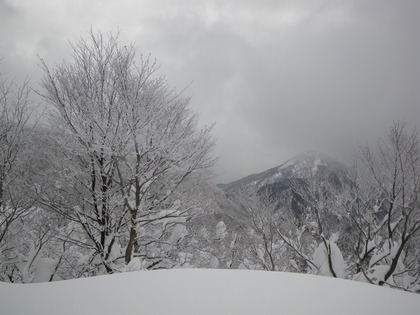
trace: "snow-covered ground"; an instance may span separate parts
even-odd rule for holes
[[[153,314],[197,314],[314,314],[420,314],[420,295],[351,281],[318,276],[275,272],[228,270],[177,269],[178,270],[144,271],[49,283],[29,284],[12,284],[0,283],[0,314],[90,314],[142,314],[146,315]]]

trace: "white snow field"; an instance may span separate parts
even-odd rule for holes
[[[235,270],[175,269],[177,270],[143,271],[48,283],[30,284],[14,284],[0,283],[0,314],[55,314],[98,314],[102,315],[111,314],[180,314],[184,315],[191,314],[197,315],[204,314],[242,314],[369,314],[420,314],[420,295],[358,282],[319,276],[274,272]]]

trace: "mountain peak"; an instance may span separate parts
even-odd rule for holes
[[[304,178],[315,175],[321,171],[329,169],[331,171],[338,168],[343,168],[342,164],[326,154],[315,150],[307,150],[302,152],[278,166],[257,174],[250,175],[239,180],[238,180],[222,186],[224,190],[235,190],[240,187],[254,186],[261,187],[267,184],[271,184],[285,179],[296,178]]]

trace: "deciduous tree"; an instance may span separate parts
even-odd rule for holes
[[[189,107],[189,99],[169,87],[165,77],[156,75],[159,68],[151,58],[140,57],[140,64],[136,63],[136,52],[133,46],[121,46],[118,35],[90,32],[88,40],[80,39],[72,44],[72,59],[51,69],[41,60],[45,75],[42,82],[44,99],[56,109],[54,119],[56,126],[63,131],[68,154],[67,159],[73,166],[68,175],[75,184],[76,190],[71,192],[73,200],[69,209],[63,202],[56,202],[51,199],[45,201],[54,209],[82,226],[109,273],[113,271],[112,261],[121,258],[118,252],[123,254],[125,263],[129,264],[135,253],[141,253],[138,231],[140,227],[162,219],[184,214],[189,205],[175,206],[171,196],[179,184],[198,174],[204,174],[214,162],[210,155],[214,142],[210,134],[211,128],[198,129],[198,117]]]

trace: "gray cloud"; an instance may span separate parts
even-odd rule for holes
[[[69,49],[67,41],[86,34],[90,27],[111,31],[121,28],[123,41],[135,42],[140,52],[156,56],[171,84],[181,88],[193,82],[186,93],[192,95],[192,105],[200,112],[203,125],[216,122],[215,131],[218,141],[215,154],[220,157],[216,181],[224,182],[277,165],[305,148],[317,148],[335,153],[355,143],[371,140],[383,134],[394,119],[404,119],[413,125],[418,125],[420,92],[418,85],[420,81],[420,39],[417,33],[420,26],[420,2],[412,0],[402,1],[253,1],[249,0],[213,1],[180,0],[174,1],[50,1],[22,2],[0,2],[0,16],[12,7],[9,18],[0,20],[0,55],[4,56],[2,68],[22,75],[26,72],[36,80],[41,76],[36,64],[36,54],[40,54],[52,65],[68,55]]]

